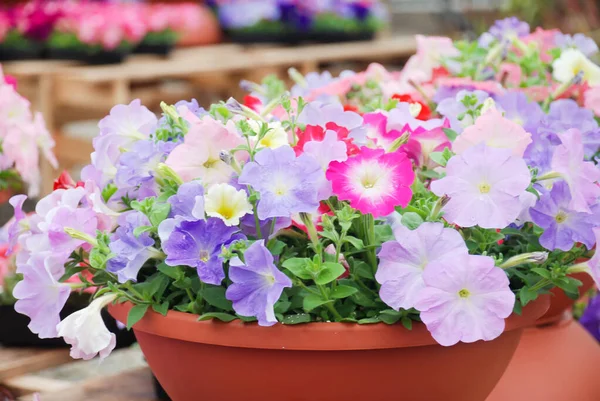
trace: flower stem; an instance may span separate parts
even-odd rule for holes
[[[330,312],[331,312],[334,317],[336,321],[339,321],[343,319],[343,318],[333,305],[332,301],[325,304],[325,305]],[[321,285],[317,285],[321,294],[322,298],[329,301],[330,300],[326,292],[324,287]]]
[[[369,213],[362,216],[362,223],[364,243],[368,248],[365,250],[368,262],[371,267],[373,274],[375,274],[377,270],[377,266],[376,249],[369,246],[375,245],[374,220],[373,216]]]

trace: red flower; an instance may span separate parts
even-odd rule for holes
[[[61,189],[66,189],[79,187],[83,187],[84,183],[81,181],[75,182],[68,172],[68,171],[64,170],[60,175],[54,182],[53,188],[54,190]]]
[[[421,110],[419,114],[416,118],[425,121],[431,119],[431,110],[427,104],[415,99],[411,95],[405,94],[394,94],[391,99],[395,99],[401,102],[413,103],[417,103],[421,105]]]
[[[253,96],[249,95],[245,95],[244,98],[244,105],[255,111],[259,111],[260,107],[262,104],[261,100]]]
[[[315,126],[307,125],[304,131],[297,130],[298,142],[294,149],[297,155],[303,154],[303,149],[305,144],[310,141],[323,141],[325,136],[325,129],[320,126]],[[353,139],[349,137],[349,132],[347,128],[339,126],[332,122],[326,123],[326,130],[330,130],[336,132],[338,140],[339,140],[345,143],[347,147],[347,154],[350,156],[358,154],[359,150],[358,146],[354,144]]]
[[[351,104],[347,104],[342,107],[344,107],[344,111],[349,111],[354,112],[360,114],[361,114],[358,107],[357,106],[349,105]]]

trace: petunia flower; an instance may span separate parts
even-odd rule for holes
[[[381,284],[380,297],[384,303],[396,310],[400,308],[408,309],[413,308],[420,292],[426,287],[422,277],[424,271],[428,268],[429,264],[443,258],[452,259],[458,255],[467,254],[468,250],[459,232],[451,228],[445,228],[442,223],[425,222],[412,231],[403,226],[398,226],[394,231],[396,240],[383,243],[378,255],[380,261],[375,277],[377,281]]]
[[[318,195],[325,178],[324,172],[318,162],[310,156],[304,154],[296,157],[291,147],[283,146],[276,149],[265,148],[257,153],[253,162],[248,162],[244,167],[238,181],[241,185],[249,185],[260,194],[260,200],[257,209],[257,213],[260,220],[264,220],[273,217],[289,217],[293,214],[302,212],[313,213],[317,210],[320,200]]]
[[[473,124],[474,122],[473,117],[467,112],[471,111],[475,111],[479,106],[483,105],[484,101],[490,97],[488,93],[480,90],[476,90],[472,92],[465,90],[461,90],[453,97],[448,97],[439,102],[437,109],[437,112],[449,120],[451,124],[452,129],[459,133],[463,131],[463,129]],[[476,104],[468,107],[462,101],[468,96],[474,96],[477,100]]]
[[[170,154],[165,163],[170,167],[186,182],[196,179],[201,179],[204,185],[208,186],[218,183],[227,183],[234,172],[233,168],[220,159],[220,153],[224,150],[228,151],[242,144],[243,139],[230,124],[226,125],[207,116],[195,124],[191,125],[183,143],[179,144]]]
[[[525,94],[521,92],[512,91],[496,97],[495,101],[498,108],[502,110],[504,117],[514,122],[523,127],[523,129],[529,133],[535,133],[542,119],[545,115],[541,107],[537,102],[531,101],[528,98]]]
[[[66,343],[71,345],[71,349],[70,354],[72,358],[79,359],[89,360],[99,355],[101,360],[107,357],[116,346],[116,336],[107,329],[101,314],[102,309],[116,299],[117,295],[113,294],[108,294],[94,300],[86,307],[71,314],[58,324],[57,328],[58,332],[58,336],[63,337]]]
[[[356,142],[360,142],[364,134],[362,126],[363,120],[359,114],[349,111],[345,111],[342,105],[338,103],[322,103],[314,101],[307,104],[298,117],[297,122],[305,125],[318,126],[331,129],[328,124],[332,123],[339,127],[347,129],[349,138],[353,138]]]
[[[450,199],[443,209],[445,218],[449,223],[456,224],[462,227],[470,227],[478,225],[484,228],[504,228],[515,221],[522,209],[520,197],[526,190],[532,181],[528,167],[523,159],[512,155],[511,150],[505,149],[491,148],[482,143],[468,149],[461,155],[456,155],[449,160],[446,169],[446,177],[431,183],[431,191],[439,196],[449,195]]]
[[[348,157],[346,144],[342,141],[338,140],[338,136],[335,131],[327,130],[322,141],[310,141],[305,143],[303,147],[303,152],[313,158],[321,165],[322,169],[326,171],[332,161],[342,162],[347,160]]]
[[[237,226],[240,222],[240,218],[252,212],[252,206],[248,200],[248,196],[244,190],[239,190],[228,184],[214,184],[208,191],[205,198],[205,209],[208,216],[220,218],[224,222],[226,226]]]
[[[584,55],[580,50],[570,48],[562,52],[561,56],[552,63],[553,73],[553,78],[557,81],[566,84],[573,82],[580,74],[582,80],[592,86],[600,85],[600,67],[598,66]]]
[[[578,33],[574,35],[564,34],[560,32],[557,32],[554,37],[555,43],[556,46],[562,49],[570,49],[568,48],[576,49],[583,53],[585,56],[589,57],[593,55],[598,52],[598,46],[595,41],[591,38],[581,33]]]
[[[415,179],[415,175],[410,161],[403,152],[385,153],[384,149],[371,149],[363,147],[360,154],[351,158],[344,162],[332,162],[327,172],[327,178],[332,184],[333,192],[341,200],[348,200],[351,206],[365,214],[370,213],[375,217],[385,216],[393,212],[396,206],[405,206],[410,202],[412,195],[410,187]]]
[[[273,256],[261,240],[253,243],[244,253],[244,263],[237,257],[230,261],[229,277],[233,283],[226,290],[226,298],[233,302],[233,308],[239,315],[256,317],[260,326],[271,326],[277,322],[274,311],[274,305],[280,297],[284,288],[292,288],[292,280],[274,266]]]
[[[225,276],[221,255],[222,247],[228,245],[234,241],[243,238],[237,227],[227,227],[219,218],[208,218],[207,220],[189,221],[182,221],[174,228],[167,239],[162,242],[162,248],[167,256],[165,263],[170,266],[184,265],[196,268],[201,281],[209,284],[220,285]]]
[[[57,326],[60,321],[60,314],[70,294],[71,289],[68,284],[58,282],[55,272],[64,269],[63,262],[49,255],[38,254],[33,255],[29,263],[18,265],[18,273],[23,274],[23,280],[17,283],[13,291],[13,295],[17,300],[14,310],[32,319],[27,327],[41,338],[53,338],[58,336]]]
[[[511,41],[515,38],[526,37],[530,32],[530,26],[526,22],[522,21],[515,17],[509,17],[504,19],[498,20],[492,25],[488,31],[481,35],[478,41],[479,46],[486,48],[494,41],[502,42]]]
[[[505,319],[512,313],[515,301],[515,295],[510,289],[508,277],[503,270],[495,266],[493,258],[487,256],[461,254],[451,258],[441,258],[429,264],[423,273],[423,278],[426,288],[421,291],[414,307],[420,311],[420,316],[435,340],[443,346],[451,346],[459,342],[471,343],[480,340],[490,341],[501,335],[505,327]]]
[[[435,69],[441,66],[443,59],[459,56],[460,52],[455,48],[451,39],[446,37],[439,37],[416,35],[417,49],[417,53],[410,58],[406,64],[402,72],[402,77],[406,80],[411,79],[417,82],[427,82],[432,79]]]
[[[288,135],[280,122],[275,121],[273,122],[269,122],[268,125],[269,130],[262,139],[258,142],[257,149],[266,148],[264,147],[275,149],[281,146],[289,145],[288,139]],[[259,133],[261,128],[261,124],[256,120],[251,119],[247,121],[254,132]],[[256,139],[256,137],[250,137],[251,141]]]
[[[8,255],[12,254],[13,250],[17,243],[20,234],[27,230],[26,219],[26,215],[23,211],[23,205],[27,198],[27,195],[14,195],[9,201],[10,205],[14,208],[14,218],[8,227],[8,245],[7,253]]]
[[[466,150],[481,143],[485,143],[489,147],[507,149],[511,150],[513,155],[522,157],[527,147],[532,141],[531,134],[527,132],[518,124],[503,117],[502,113],[495,109],[490,109],[478,118],[473,125],[466,128],[456,139],[452,144],[452,150],[458,154],[462,154]]]
[[[590,204],[594,204],[600,196],[600,187],[595,184],[600,178],[600,170],[594,163],[584,161],[584,150],[581,133],[576,129],[565,131],[560,137],[561,145],[557,146],[553,155],[551,165],[553,171],[559,174],[561,178],[565,180],[569,187],[571,195],[571,201],[568,207],[574,211],[591,213]]]
[[[541,245],[550,250],[560,249],[564,251],[569,251],[578,242],[582,242],[589,250],[593,247],[595,243],[593,228],[600,225],[600,205],[596,204],[592,208],[593,213],[576,212],[569,209],[571,198],[567,184],[562,181],[554,184],[550,193],[543,195],[536,205],[530,211],[530,215],[534,223],[544,229],[544,231],[539,239]]]
[[[144,232],[136,236],[133,231],[139,227],[146,226],[150,226],[149,220],[143,213],[136,211],[123,213],[119,218],[119,226],[111,237],[111,241],[109,245],[110,250],[116,256],[108,260],[107,265],[107,271],[117,274],[119,282],[126,283],[128,280],[136,282],[139,271],[148,260],[153,257],[158,257],[162,254],[154,248],[155,241],[150,236],[148,232]]]

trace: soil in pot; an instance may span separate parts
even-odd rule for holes
[[[592,336],[572,318],[568,311],[560,321],[550,325],[526,329],[516,353],[507,370],[487,401],[598,401],[600,397],[600,384],[595,367],[600,366],[600,346]]]
[[[484,401],[501,377],[518,345],[524,327],[530,325],[547,310],[549,297],[542,297],[526,307],[521,316],[513,315],[507,321],[506,331],[494,341],[443,347],[435,342],[422,324],[415,324],[410,332],[401,325],[361,325],[338,323],[316,323],[303,325],[263,327],[238,321],[227,323],[208,321],[198,322],[195,315],[172,311],[165,317],[150,310],[134,327],[137,339],[151,368],[173,401],[186,401],[201,398],[213,401],[229,401],[233,399],[248,401],[329,401],[333,400],[356,401]],[[110,313],[122,322],[132,305],[128,303],[109,306]]]
[[[25,48],[9,47],[0,45],[0,61],[11,61],[30,60],[39,59],[43,58],[43,46],[33,46]]]
[[[62,60],[66,60],[85,61],[87,57],[87,53],[83,50],[74,48],[67,48],[49,47],[47,50],[47,57],[50,59]]]
[[[117,50],[112,51],[104,51],[89,53],[86,56],[85,61],[90,64],[95,65],[100,65],[115,64],[122,63],[126,58],[129,52]]]
[[[134,53],[139,54],[152,54],[162,56],[168,56],[174,48],[174,44],[170,43],[146,43],[142,42],[135,48]]]

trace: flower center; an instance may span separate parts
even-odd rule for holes
[[[560,224],[561,223],[565,222],[567,218],[568,217],[566,213],[562,211],[560,211],[555,217],[555,221]]]
[[[268,274],[266,275],[265,276],[265,280],[267,281],[269,285],[273,285],[275,282],[275,278],[272,274]]]
[[[203,262],[207,262],[210,258],[210,254],[209,252],[205,250],[201,250],[199,253],[199,259]]]
[[[234,212],[233,208],[229,205],[228,205],[224,204],[226,205],[221,205],[217,211],[217,213],[224,217],[225,219],[229,219],[233,216]]]
[[[487,183],[484,182],[478,185],[480,186],[478,187],[481,194],[486,194],[490,192],[491,188],[491,186]]]
[[[286,195],[288,191],[288,186],[285,182],[281,181],[279,181],[275,186],[274,191],[275,195],[280,196]]]
[[[215,167],[216,165],[220,160],[221,159],[213,159],[209,158],[203,165],[205,168],[209,169]]]
[[[461,289],[458,293],[458,295],[462,298],[468,298],[470,296],[470,292],[466,289]]]
[[[376,175],[367,173],[361,178],[361,184],[364,188],[368,189],[372,188],[377,184],[378,178]]]

